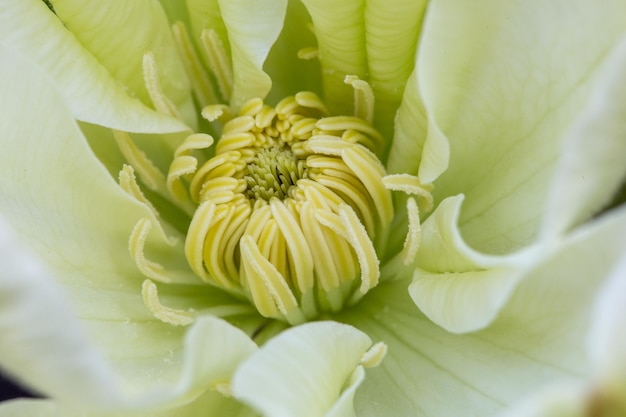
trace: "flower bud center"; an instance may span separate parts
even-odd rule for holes
[[[295,186],[300,179],[307,178],[307,169],[304,162],[296,157],[294,153],[287,149],[281,149],[276,147],[260,149],[248,165],[248,175],[243,176],[247,183],[246,195],[252,200],[257,200],[262,199],[268,202],[273,197],[285,200],[289,194],[290,190]]]

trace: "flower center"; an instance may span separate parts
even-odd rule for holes
[[[233,294],[249,299],[262,315],[296,324],[316,317],[323,312],[335,312],[357,301],[379,282],[379,264],[376,249],[385,242],[393,211],[390,193],[383,184],[384,168],[370,149],[382,144],[382,138],[368,123],[356,117],[337,116],[329,117],[321,100],[312,93],[301,93],[283,100],[274,108],[257,99],[249,100],[237,115],[225,124],[214,155],[197,169],[181,169],[191,145],[183,144],[172,164],[168,181],[174,191],[177,184],[184,184],[190,198],[196,205],[185,243],[186,257],[193,271],[204,280]]]
[[[247,183],[246,195],[252,200],[262,199],[268,202],[273,197],[285,200],[293,186],[297,185],[297,181],[303,178],[307,178],[307,169],[303,161],[297,158],[290,150],[273,147],[261,149],[254,157],[248,166],[248,174],[244,178]]]

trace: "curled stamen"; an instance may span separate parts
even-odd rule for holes
[[[157,287],[151,280],[147,279],[143,282],[142,289],[142,294],[145,306],[151,311],[155,317],[164,322],[176,326],[187,326],[191,324],[195,321],[195,315],[190,312],[177,309],[173,309],[162,305],[159,299]]]
[[[147,239],[152,227],[152,221],[147,218],[142,218],[136,224],[129,238],[129,252],[137,267],[142,274],[149,278],[163,283],[194,284],[198,284],[199,282],[196,276],[185,271],[168,271],[159,263],[147,259],[144,252]]]
[[[388,350],[387,345],[383,342],[378,342],[368,349],[363,355],[360,361],[361,365],[367,368],[377,367],[382,361],[386,355]]]
[[[319,57],[319,49],[316,47],[306,47],[299,50],[298,49],[297,56],[298,58],[304,60],[311,60]]]
[[[346,75],[344,82],[347,84],[352,86],[354,90],[354,108],[355,116],[360,118],[371,124],[373,123],[374,113],[374,101],[375,103],[374,93],[370,85],[365,81],[360,79],[354,75]]]

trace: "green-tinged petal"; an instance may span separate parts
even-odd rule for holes
[[[393,0],[370,0],[365,2],[365,33],[368,71],[368,80],[376,96],[374,123],[385,137],[391,137],[393,133],[393,124],[396,111],[400,103],[406,82],[413,70],[415,59],[418,38],[421,27],[422,16],[427,2],[423,0],[415,1]]]
[[[589,406],[584,388],[577,384],[564,384],[542,390],[537,394],[501,414],[498,414],[499,417],[590,417],[595,414],[588,414],[593,411]],[[617,415],[611,415],[599,414],[606,417],[620,417]]]
[[[622,406],[626,412],[626,255],[625,255],[600,293],[597,300],[594,313],[594,320],[588,340],[589,353],[594,370],[594,381],[605,394],[616,399],[621,399]]]
[[[135,2],[116,0],[104,2],[86,2],[78,0],[54,0],[54,8],[58,17],[85,49],[97,59],[131,96],[139,98],[145,105],[152,107],[152,102],[145,86],[143,64],[145,52],[152,52],[158,69],[159,83],[163,93],[185,117],[183,118],[193,125],[195,118],[189,82],[175,46],[167,18],[158,0]],[[137,30],[138,25],[142,30]]]
[[[186,0],[191,26],[193,38],[196,43],[200,42],[201,37],[203,30],[214,30],[221,41],[226,51],[230,55],[230,44],[227,30],[222,17],[218,0]],[[198,48],[203,52],[202,55],[205,60],[205,64],[208,64],[207,58],[203,48]]]
[[[611,273],[609,278],[596,296],[595,307],[592,311],[592,320],[587,339],[589,368],[586,377],[587,381],[582,384],[573,385],[565,383],[558,383],[552,388],[540,391],[502,415],[502,417],[575,417],[597,416],[616,417],[623,416],[626,410],[626,258],[622,254],[622,259]]]
[[[302,0],[313,20],[314,32],[318,42],[319,56],[322,68],[325,101],[331,111],[338,114],[353,114],[353,96],[352,87],[344,83],[345,75],[354,75],[366,80],[367,72],[364,8],[365,4],[363,0],[344,2],[337,2],[333,0]]]
[[[0,332],[0,363],[3,369],[20,378],[23,382],[59,399],[81,398],[87,402],[102,405],[120,393],[103,391],[101,387],[115,387],[113,375],[103,364],[102,360],[91,347],[85,334],[73,315],[65,297],[54,283],[48,279],[49,273],[20,243],[8,224],[0,219],[0,264],[2,268],[0,275]]]
[[[605,64],[598,81],[598,85],[587,107],[567,135],[562,150],[563,157],[558,162],[556,175],[551,184],[542,230],[545,235],[552,235],[564,232],[588,218],[607,205],[619,187],[626,179],[626,165],[623,160],[626,153],[626,35]]]
[[[252,345],[243,333],[225,322],[215,319],[198,319],[183,341],[185,331],[160,322],[144,307],[141,292],[142,276],[128,253],[129,237],[138,220],[146,218],[154,225],[146,243],[146,255],[163,263],[166,267],[179,268],[181,274],[194,278],[187,268],[180,244],[170,247],[163,233],[156,226],[157,218],[148,208],[123,192],[91,152],[63,99],[48,80],[26,61],[6,50],[0,50],[0,108],[11,109],[11,117],[0,119],[0,139],[3,151],[0,156],[3,175],[0,179],[0,211],[22,240],[51,273],[40,278],[51,283],[57,278],[63,285],[69,301],[90,337],[120,376],[124,387],[146,401],[161,402],[197,394],[215,377],[223,378],[222,364],[208,363],[206,355],[212,356],[208,346],[198,352],[198,347],[220,337],[224,344],[211,346],[224,364],[232,364],[247,354]],[[46,317],[32,316],[29,324],[23,323],[23,334],[17,329],[16,338],[26,345],[35,338],[50,338],[41,346],[62,347],[71,341],[55,340],[66,337],[65,333],[51,334],[49,330],[70,323],[54,323],[47,320],[56,317],[45,312],[56,306],[40,303],[37,310]],[[196,298],[205,298],[208,305],[231,301],[227,297],[205,286],[204,293],[196,291]],[[47,364],[37,362],[37,357],[29,357],[30,364],[17,364],[11,369],[23,378],[30,378],[29,369]],[[60,374],[47,381],[27,381],[47,394],[51,392],[49,386],[73,375]],[[72,352],[56,356],[60,362],[49,369],[59,369]],[[166,393],[154,397],[148,390],[163,385]],[[76,402],[89,402],[93,397],[85,396],[67,398]],[[2,267],[7,271],[19,270],[20,265],[8,263]],[[127,403],[118,398],[106,405],[112,407]],[[101,392],[114,396],[115,387],[104,387]],[[33,123],[31,114],[47,114]],[[22,350],[21,343],[15,343],[13,349]],[[19,285],[28,285],[28,281],[19,281]],[[11,308],[10,304],[2,304],[2,308]],[[20,293],[29,294],[25,287]]]
[[[0,405],[0,417],[196,417],[217,416],[240,417],[252,417],[256,415],[253,411],[234,400],[215,392],[208,392],[189,404],[179,407],[168,409],[153,410],[137,412],[114,412],[90,411],[57,403],[51,400],[27,399],[21,399],[5,402]]]
[[[431,166],[440,167],[443,171],[447,166],[449,144],[443,136],[433,135],[426,140],[428,123],[425,109],[417,86],[417,72],[414,71],[407,81],[401,103],[396,116],[394,127],[394,134],[386,169],[391,173],[407,173],[416,175],[420,166]],[[438,176],[440,172],[435,176],[422,172],[421,178],[432,178]]]
[[[230,102],[236,109],[249,99],[256,97],[265,97],[270,90],[272,81],[262,68],[271,47],[278,37],[282,28],[287,6],[287,0],[267,0],[263,1],[241,0],[219,0],[219,5],[224,23],[228,33],[228,37],[231,49],[234,78],[233,90]]]
[[[422,226],[422,243],[415,262],[416,268],[413,281],[409,287],[409,293],[419,308],[433,321],[449,331],[456,332],[466,332],[483,328],[491,322],[508,299],[510,294],[521,277],[522,266],[529,267],[536,261],[536,255],[530,252],[514,257],[499,257],[482,255],[468,247],[461,236],[457,226],[463,196],[446,198]]]
[[[482,0],[474,3],[445,0],[429,4],[421,38],[417,66],[418,85],[427,110],[429,130],[425,148],[431,140],[438,142],[431,148],[437,157],[424,156],[419,174],[423,183],[430,182],[447,169],[436,181],[435,198],[465,193],[467,199],[460,220],[463,233],[472,247],[493,253],[509,252],[528,243],[537,233],[551,177],[561,149],[559,145],[565,132],[586,107],[597,80],[604,75],[601,69],[626,29],[626,2],[615,0],[599,3],[588,0],[546,2]],[[450,143],[449,162],[439,156],[445,153],[442,137]]]
[[[283,29],[278,39],[272,48],[265,64],[265,69],[273,79],[272,89],[268,98],[269,103],[277,103],[284,98],[302,91],[314,91],[318,96],[323,97],[322,80],[319,59],[298,59],[298,52],[306,48],[313,48],[316,44],[315,37],[310,29],[311,18],[301,1],[289,1]]]
[[[306,416],[317,417],[328,416],[341,417],[353,415],[352,402],[354,390],[363,379],[362,370],[359,364],[363,355],[371,345],[371,340],[364,334],[353,327],[333,322],[316,322],[302,325],[285,331],[271,340],[239,367],[233,379],[233,395],[256,408],[266,416],[277,417]]]
[[[18,52],[45,71],[45,75],[51,78],[57,86],[75,117],[81,120],[99,124],[122,130],[141,132],[170,132],[183,130],[187,127],[176,119],[158,114],[145,106],[138,100],[129,96],[107,70],[80,43],[55,15],[48,8],[41,0],[25,0],[16,2],[10,1],[3,3],[3,11],[0,15],[0,38],[3,45]],[[49,108],[40,113],[29,113],[41,116],[48,114]]]
[[[388,346],[388,354],[378,368],[370,369],[356,396],[356,413],[361,417],[387,415],[437,416],[492,415],[555,383],[581,382],[589,369],[584,343],[596,290],[600,287],[615,261],[622,255],[626,230],[626,210],[620,211],[589,224],[551,257],[535,268],[521,281],[495,322],[485,329],[474,333],[458,335],[445,331],[417,311],[406,291],[407,281],[384,283],[369,293],[353,310],[338,318],[366,332],[372,339],[384,341]]]

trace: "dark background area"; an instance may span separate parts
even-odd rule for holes
[[[26,389],[20,386],[13,381],[7,376],[4,373],[0,372],[0,401],[4,401],[10,399],[22,397],[32,398],[37,396]]]

